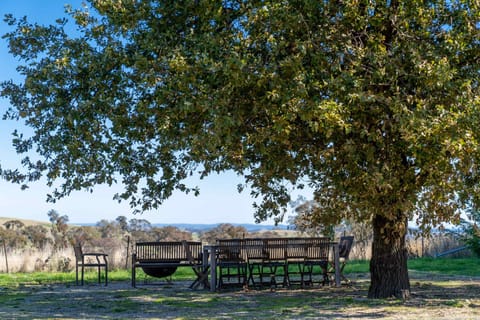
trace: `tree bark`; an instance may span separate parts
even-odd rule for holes
[[[391,220],[383,216],[376,215],[373,220],[373,230],[374,236],[372,250],[372,257],[370,263],[371,282],[368,294],[368,298],[386,298],[393,297],[405,299],[410,295],[410,285],[407,264],[407,253],[405,239],[408,223],[407,218],[398,213],[398,218]]]

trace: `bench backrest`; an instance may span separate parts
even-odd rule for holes
[[[272,261],[287,260],[297,261],[302,259],[327,261],[329,256],[329,249],[331,245],[331,240],[326,237],[304,238],[256,238],[234,239],[217,239],[216,243],[221,254],[218,256],[219,260],[225,259],[226,260],[232,257],[231,253],[235,252],[235,256],[240,256],[245,260],[253,261],[254,260],[270,260]],[[239,250],[242,253],[238,254]]]
[[[171,262],[191,264],[200,264],[202,261],[202,246],[201,242],[187,241],[161,241],[159,242],[137,242],[135,246],[135,260],[142,263],[149,262]]]

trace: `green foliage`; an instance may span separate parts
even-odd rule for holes
[[[202,233],[200,236],[201,240],[205,243],[209,243],[211,244],[215,243],[217,239],[241,239],[248,235],[248,232],[246,228],[242,226],[236,226],[227,223],[223,223],[212,229]]]
[[[480,257],[480,230],[479,226],[480,222],[480,211],[472,210],[468,215],[468,219],[462,219],[461,224],[462,231],[463,236],[462,239],[465,244],[469,247],[474,254]]]
[[[480,257],[480,236],[478,227],[476,225],[472,225],[466,229],[467,235],[464,239],[464,241],[472,251],[477,257]]]
[[[365,220],[373,214],[381,214],[389,218],[398,210],[407,214],[417,208],[423,210],[418,223],[427,225],[456,219],[457,192],[464,189],[464,177],[476,171],[478,128],[478,5],[473,2],[453,1],[447,4],[443,1],[397,3],[329,2],[221,2],[105,1],[90,1],[91,9],[71,10],[70,14],[79,29],[80,37],[72,38],[64,32],[65,20],[51,26],[42,26],[8,16],[5,21],[15,29],[6,35],[12,54],[25,63],[17,68],[25,78],[24,84],[2,83],[1,95],[10,99],[12,106],[5,117],[22,120],[34,130],[30,137],[15,131],[15,146],[19,153],[26,153],[33,148],[44,158],[38,162],[25,158],[27,174],[5,170],[2,176],[15,181],[34,180],[45,174],[49,185],[60,182],[49,200],[67,196],[72,190],[87,189],[99,183],[113,184],[120,178],[125,185],[125,192],[116,196],[120,199],[129,199],[132,206],[145,210],[156,207],[176,189],[197,192],[196,188],[184,185],[183,180],[198,171],[202,176],[230,169],[244,175],[255,196],[263,195],[262,203],[256,205],[259,220],[281,214],[289,199],[289,184],[301,187],[303,177],[316,191],[316,200],[321,204],[323,218],[338,221],[346,215]]]
[[[198,194],[198,188],[184,184],[187,177],[231,170],[242,175],[259,202],[254,204],[258,221],[273,217],[280,221],[290,200],[291,188],[312,187],[318,208],[310,218],[332,225],[348,218],[358,221],[372,221],[375,244],[373,271],[385,275],[381,270],[404,253],[407,222],[416,212],[417,222],[425,230],[444,222],[457,222],[470,194],[478,193],[478,176],[480,125],[479,51],[480,7],[477,1],[452,0],[410,1],[235,1],[89,0],[91,7],[69,12],[81,36],[72,39],[65,31],[65,19],[52,26],[42,26],[9,16],[5,20],[14,29],[5,35],[11,52],[21,63],[17,70],[24,78],[23,83],[3,82],[0,95],[12,102],[5,118],[23,120],[32,130],[30,137],[14,131],[14,147],[24,155],[25,172],[3,169],[2,176],[11,181],[23,183],[45,177],[48,185],[54,188],[49,200],[53,201],[79,189],[89,189],[97,184],[124,183],[124,191],[115,198],[127,201],[139,211],[156,208],[176,190]],[[38,160],[27,157],[33,149],[41,156]],[[406,288],[393,288],[395,294]]]

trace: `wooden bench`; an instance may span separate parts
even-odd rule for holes
[[[197,278],[191,287],[197,286],[203,280],[204,274],[202,264],[202,246],[201,242],[187,241],[163,241],[159,242],[136,242],[135,249],[132,255],[132,286],[136,288],[136,268],[142,268],[146,274],[158,277],[163,277],[173,273],[177,267],[192,267],[197,276]]]

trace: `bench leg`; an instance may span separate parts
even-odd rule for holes
[[[81,270],[81,284],[83,287],[84,283],[84,267],[82,263]]]
[[[136,285],[136,273],[135,268],[136,270],[135,266],[132,266],[132,287],[134,287],[135,289]]]
[[[98,269],[98,284],[102,283],[101,282],[101,268],[99,264]]]
[[[108,284],[108,264],[106,261],[105,268],[105,286],[109,285]]]
[[[202,268],[193,267],[193,270],[196,275],[197,278],[195,280],[190,286],[191,289],[196,289],[199,285],[203,285],[204,289],[206,288],[210,288],[210,286],[208,282],[208,274],[209,270],[208,266],[205,270],[202,270]]]
[[[76,283],[77,287],[79,285],[79,281],[78,272],[79,271],[78,268],[78,261],[76,264]]]

